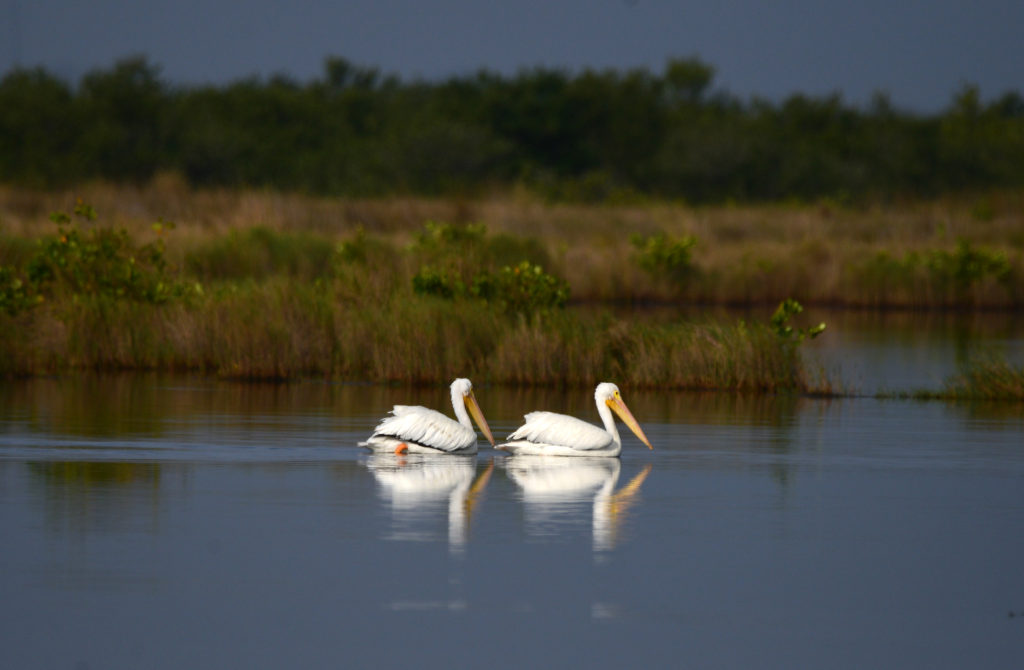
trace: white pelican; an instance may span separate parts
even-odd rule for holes
[[[598,385],[595,391],[595,401],[604,426],[603,430],[589,423],[570,416],[549,412],[533,412],[525,415],[525,423],[508,437],[508,441],[495,447],[513,454],[599,457],[617,457],[621,451],[621,440],[611,411],[615,412],[643,443],[654,449],[621,397],[618,387],[614,384],[605,382]]]
[[[494,439],[487,423],[475,399],[470,380],[460,377],[451,383],[451,394],[452,404],[458,421],[453,420],[437,411],[420,406],[395,405],[389,417],[385,417],[378,425],[369,439],[358,444],[374,451],[389,451],[395,453],[439,453],[468,455],[477,453],[477,438],[467,408],[490,443],[494,446]]]

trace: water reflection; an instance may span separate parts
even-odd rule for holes
[[[463,553],[474,511],[495,467],[492,461],[476,476],[476,456],[464,456],[421,454],[406,454],[402,455],[373,453],[368,457],[365,464],[376,480],[380,497],[390,503],[392,515],[392,533],[388,539],[426,541],[435,539],[435,533],[431,532],[430,525],[446,515],[449,548],[456,554]]]
[[[313,423],[330,429],[351,428],[361,434],[374,425],[380,407],[404,401],[398,399],[402,390],[380,385],[338,384],[315,380],[283,384],[234,382],[193,375],[136,373],[115,375],[78,375],[67,377],[8,381],[0,385],[0,407],[3,411],[0,434],[25,431],[66,436],[131,438],[139,436],[161,438],[180,435],[198,424],[207,430],[263,432],[288,428],[306,432]],[[448,390],[431,388],[431,398]]]
[[[526,533],[533,538],[546,538],[558,534],[561,526],[578,518],[582,507],[590,505],[592,510],[591,521],[594,551],[606,551],[614,548],[627,512],[651,469],[650,463],[618,492],[614,491],[620,475],[621,463],[618,458],[574,458],[520,455],[505,459],[504,467],[510,479],[519,486],[525,508]]]
[[[161,480],[161,465],[152,463],[49,461],[38,461],[25,464],[34,479],[43,485],[47,526],[56,531],[72,530],[83,534],[96,529],[106,530],[141,524],[150,531],[157,526],[155,511]],[[139,505],[139,499],[148,500],[152,505]]]

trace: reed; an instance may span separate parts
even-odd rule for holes
[[[229,285],[187,302],[155,304],[96,296],[49,302],[28,313],[0,316],[0,361],[5,374],[37,374],[76,370],[195,370],[232,378],[281,379],[307,377],[440,384],[460,373],[485,382],[519,385],[586,386],[613,377],[632,387],[814,392],[796,348],[762,324],[646,324],[627,321],[609,315],[563,311],[528,316],[504,312],[476,299],[446,300],[399,290],[384,303],[355,302],[336,286],[280,277],[274,281]]]
[[[96,209],[64,193],[0,192],[0,374],[25,375],[76,369],[196,370],[231,377],[272,380],[305,376],[437,384],[459,373],[500,384],[586,386],[610,377],[636,387],[837,394],[842,386],[803,361],[798,342],[767,323],[618,318],[600,309],[564,309],[566,287],[574,302],[765,303],[793,297],[805,302],[929,306],[1010,306],[1024,301],[1020,197],[995,198],[978,220],[967,202],[909,203],[886,209],[840,209],[798,204],[698,209],[667,203],[608,207],[553,205],[516,193],[481,201],[345,201],[260,192],[192,191],[166,177],[142,188],[97,184],[81,187]],[[59,203],[91,216],[58,230],[43,212]]]
[[[979,400],[1010,400],[1019,401],[1024,400],[1024,366],[1015,366],[1000,358],[990,357],[971,361],[963,372],[947,380],[939,396],[952,399]]]

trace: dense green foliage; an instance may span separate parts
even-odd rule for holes
[[[507,313],[528,315],[564,306],[569,296],[569,288],[566,281],[545,271],[540,263],[533,263],[530,259],[546,260],[546,255],[535,240],[514,237],[506,235],[488,236],[484,224],[455,225],[428,221],[412,249],[417,257],[426,261],[411,279],[415,293],[450,299],[470,297],[480,299]],[[516,255],[524,260],[510,261]],[[502,260],[508,260],[511,264],[501,265]]]
[[[803,312],[803,306],[797,301],[793,299],[785,299],[778,307],[770,319],[770,325],[778,337],[787,342],[798,344],[806,339],[813,339],[822,333],[826,327],[825,323],[820,323],[814,326],[803,328],[794,328],[790,323],[791,318]]]
[[[174,224],[160,221],[152,225],[158,239],[147,244],[136,245],[126,230],[93,224],[98,215],[90,205],[79,203],[74,210],[74,217],[62,212],[55,212],[50,218],[57,224],[57,232],[40,238],[36,244],[36,250],[23,266],[0,266],[0,306],[11,316],[49,300],[94,297],[159,304],[186,297],[199,290],[199,284],[183,282],[171,276],[166,258],[163,236]]]
[[[796,95],[777,104],[760,100],[744,101],[711,89],[713,68],[697,60],[670,60],[662,72],[531,69],[508,77],[485,71],[434,82],[406,81],[329,57],[322,77],[304,84],[284,78],[242,80],[222,87],[173,87],[161,80],[157,66],[137,57],[85,76],[75,87],[40,69],[10,71],[0,82],[0,180],[38,186],[57,186],[87,179],[146,180],[161,171],[177,172],[197,186],[262,186],[328,194],[363,195],[403,193],[454,194],[520,184],[553,198],[602,201],[645,196],[682,198],[695,202],[937,193],[950,190],[1024,185],[1024,99],[1014,91],[985,104],[975,86],[964,86],[941,114],[923,115],[897,111],[882,94],[864,110],[846,104],[837,96],[818,98]]]

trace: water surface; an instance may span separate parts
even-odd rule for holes
[[[0,387],[0,626],[4,632],[4,666],[57,668],[554,666],[922,668],[1017,667],[1024,661],[1024,415],[1020,406],[653,393],[628,393],[625,398],[657,449],[649,451],[629,434],[621,460],[507,459],[486,448],[472,458],[373,457],[355,446],[395,401],[445,407],[447,389],[404,389],[311,382],[277,386],[236,384],[195,378],[134,376],[12,382]],[[496,436],[511,432],[523,412],[542,407],[597,420],[589,392],[513,391],[483,387],[476,394]]]

